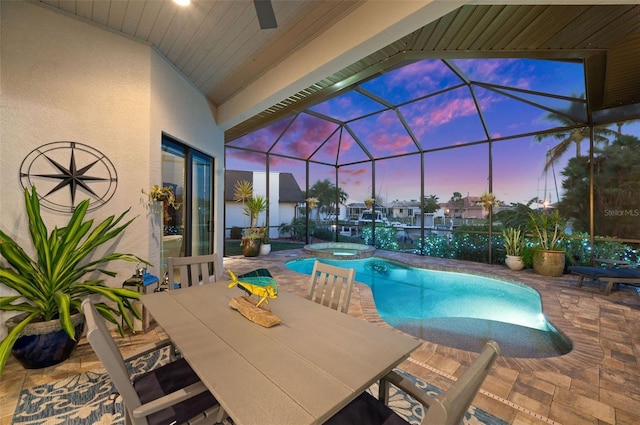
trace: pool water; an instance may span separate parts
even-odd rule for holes
[[[470,274],[414,268],[374,257],[360,260],[339,260],[321,259],[320,261],[346,268],[355,268],[357,281],[366,284],[371,288],[378,313],[384,321],[393,326],[417,337],[456,348],[478,351],[487,339],[497,340],[503,349],[503,355],[519,357],[547,357],[565,354],[571,350],[571,343],[546,320],[542,312],[541,300],[538,292],[528,286]],[[315,258],[295,260],[287,263],[287,268],[302,273],[311,274]]]

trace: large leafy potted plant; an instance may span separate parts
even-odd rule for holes
[[[259,214],[267,209],[267,202],[264,196],[260,195],[250,197],[247,201],[243,211],[246,216],[250,217],[250,228],[246,229],[241,241],[243,255],[249,257],[253,257],[258,255],[262,238],[263,238],[264,229],[258,228],[258,222]]]
[[[565,231],[566,227],[566,221],[556,209],[553,213],[549,213],[542,211],[534,211],[529,213],[529,230],[532,234],[536,247],[532,256],[534,272],[541,275],[548,276],[561,276],[563,272],[565,264],[565,252],[562,248],[561,245],[566,235]]]
[[[101,273],[114,278],[117,273],[100,268],[102,264],[115,260],[148,263],[134,255],[114,252],[92,259],[95,249],[114,239],[126,229],[134,219],[123,222],[128,210],[116,217],[111,216],[95,226],[92,219],[84,221],[90,200],[80,202],[65,227],[54,227],[49,234],[41,216],[39,198],[35,188],[30,192],[26,188],[24,195],[31,239],[36,255],[32,258],[7,234],[0,230],[0,255],[10,267],[0,266],[0,282],[18,294],[0,297],[0,310],[21,312],[7,321],[8,333],[0,344],[0,375],[11,353],[27,368],[45,367],[66,360],[74,348],[84,325],[80,311],[81,301],[89,295],[104,296],[111,303],[99,302],[96,306],[101,315],[118,326],[120,333],[124,335],[119,316],[123,316],[128,326],[133,327],[128,312],[138,319],[140,315],[131,302],[139,297],[139,293],[128,289],[109,287],[98,277]],[[59,339],[61,347],[55,348],[50,345]],[[37,329],[44,327],[44,335]]]

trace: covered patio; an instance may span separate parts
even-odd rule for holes
[[[379,256],[415,266],[447,270],[460,270],[527,284],[541,293],[544,312],[549,321],[572,340],[575,348],[568,354],[560,357],[539,359],[500,357],[473,404],[511,424],[559,425],[602,424],[636,424],[640,419],[637,398],[640,377],[637,372],[640,359],[634,350],[639,343],[640,299],[633,288],[624,287],[607,297],[601,295],[599,285],[587,284],[582,288],[575,288],[576,277],[542,278],[530,272],[512,272],[504,267],[378,251]],[[0,387],[0,400],[3,407],[0,423],[9,425],[21,389],[50,382],[101,367],[89,345],[82,339],[79,349],[70,361],[48,369],[27,371],[14,361],[8,365]],[[422,345],[401,365],[402,369],[444,390],[466,369],[474,355],[469,352],[430,342],[427,335]],[[240,256],[224,258],[224,267],[240,273],[267,266],[278,282],[280,290],[304,296],[308,293],[308,276],[287,270],[285,263],[305,255],[300,249],[272,253],[268,256],[249,259]],[[357,282],[353,292],[349,314],[389,328],[378,316],[370,288]],[[124,353],[138,350],[164,336],[160,329],[155,328],[144,334],[130,334],[119,342]]]
[[[551,177],[542,189],[522,191],[510,184],[523,165],[533,163],[524,178],[542,187],[541,169],[560,177],[559,163],[549,162],[550,141],[563,134],[566,141],[577,132],[582,138],[559,156],[565,170],[570,161],[581,157],[587,190],[573,204],[582,207],[584,237],[592,244],[597,235],[638,246],[637,196],[624,196],[616,208],[597,209],[597,188],[619,186],[593,184],[595,159],[607,148],[619,153],[638,151],[640,108],[640,7],[634,2],[549,1],[545,2],[411,1],[273,1],[281,17],[279,30],[268,33],[258,29],[250,2],[197,1],[196,13],[180,15],[162,1],[87,1],[2,2],[2,138],[0,160],[3,194],[0,201],[3,219],[14,233],[24,233],[26,225],[22,206],[11,201],[20,197],[19,167],[27,153],[52,140],[81,140],[99,148],[117,165],[121,185],[108,207],[97,211],[96,216],[129,206],[139,218],[118,249],[137,253],[157,266],[150,272],[161,275],[163,230],[159,218],[141,204],[140,191],[164,182],[161,138],[167,135],[212,158],[212,206],[207,222],[212,251],[223,254],[227,227],[225,215],[225,168],[272,173],[293,172],[308,195],[315,182],[326,179],[334,185],[333,207],[341,205],[339,188],[359,203],[370,197],[390,202],[438,196],[442,201],[493,192],[506,203],[524,203],[535,196],[541,205],[562,198]],[[500,358],[474,404],[511,424],[636,424],[640,422],[640,298],[636,290],[625,286],[605,298],[597,285],[574,288],[575,277],[538,277],[529,270],[516,274],[502,266],[430,257],[379,249],[378,255],[421,267],[464,270],[522,282],[541,292],[546,316],[576,344],[568,355],[551,359]],[[21,390],[101,367],[85,340],[70,361],[44,370],[25,370],[11,359],[0,381],[0,425],[10,424]],[[444,389],[471,363],[474,354],[429,341],[428,336],[401,368]],[[307,278],[285,268],[284,262],[303,256],[302,250],[287,250],[256,258],[224,257],[222,265],[240,273],[263,266],[271,269],[282,290],[305,295]],[[542,63],[562,66],[534,69],[529,75],[570,82],[562,91],[547,91],[542,78],[537,87],[485,80],[493,71],[476,69],[483,63],[532,65]],[[434,72],[449,75],[421,93],[413,87],[397,100],[371,86],[376,78],[384,79],[424,64]],[[384,327],[367,286],[357,284],[349,314]],[[443,112],[441,98],[459,106],[427,137],[414,124]],[[164,335],[158,328],[120,340],[122,351],[131,352]],[[509,105],[531,111],[521,121],[499,122],[511,112]],[[349,98],[364,99],[372,107],[363,112],[350,107]],[[412,175],[408,184],[391,183],[398,169]],[[375,123],[387,123],[392,136],[377,138]],[[599,127],[617,134],[604,142],[595,135]],[[625,187],[638,185],[638,175],[624,174]],[[472,122],[474,135],[464,138],[457,131]],[[500,109],[485,110],[497,96],[505,102]],[[631,137],[623,146],[615,144],[621,133]],[[132,272],[128,264],[118,269],[120,278]],[[50,221],[63,220],[57,212],[47,212]],[[560,119],[539,124],[547,113]],[[267,210],[266,226],[277,229],[281,223],[269,221]],[[263,190],[269,196],[269,176]],[[618,233],[598,233],[604,227]],[[524,131],[508,124],[526,125]],[[119,287],[122,279],[108,283]]]

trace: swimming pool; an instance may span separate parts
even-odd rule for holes
[[[541,300],[538,292],[528,286],[470,274],[416,268],[373,257],[359,260],[339,260],[321,259],[321,261],[343,267],[356,268],[356,280],[366,284],[371,288],[378,313],[383,320],[392,326],[423,339],[463,349],[473,349],[481,346],[486,339],[495,339],[504,346],[503,354],[521,357],[546,357],[565,354],[571,350],[571,343],[548,322],[542,312]],[[286,265],[289,269],[310,275],[315,258],[293,260]]]

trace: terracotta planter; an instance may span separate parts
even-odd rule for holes
[[[245,257],[254,257],[259,255],[259,251],[261,242],[261,240],[257,238],[243,238],[241,242],[242,252]]]
[[[522,270],[524,267],[524,263],[521,256],[517,256],[507,255],[505,259],[505,263],[509,269],[516,271],[518,270]]]
[[[39,369],[57,364],[68,359],[75,348],[83,332],[85,323],[83,314],[77,313],[70,316],[75,328],[76,339],[72,340],[61,327],[59,319],[41,322],[33,322],[27,325],[14,345],[12,351],[13,356],[27,369]],[[8,319],[5,323],[8,329],[14,328],[23,316],[22,314]]]
[[[565,265],[565,251],[554,251],[536,250],[533,254],[533,263],[534,273],[545,276],[562,276]]]

